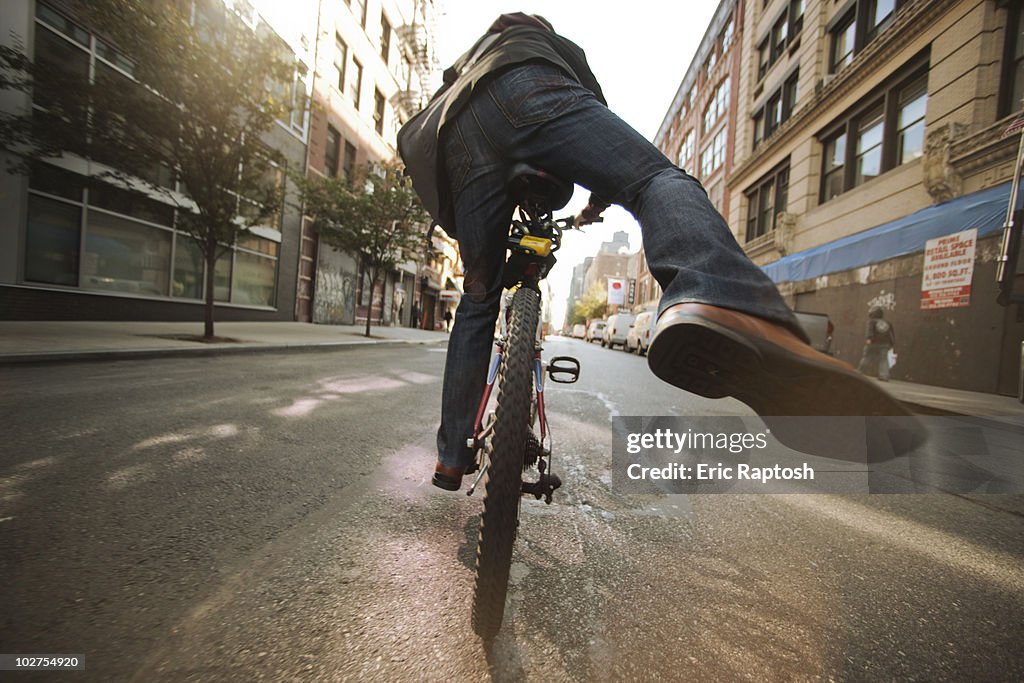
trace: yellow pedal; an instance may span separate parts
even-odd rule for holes
[[[527,235],[521,238],[520,243],[521,247],[531,250],[536,254],[543,257],[550,256],[552,244],[552,240],[545,238],[536,237]]]

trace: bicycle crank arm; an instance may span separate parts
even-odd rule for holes
[[[521,489],[521,493],[533,495],[538,500],[544,497],[547,505],[552,502],[552,493],[561,486],[561,480],[557,475],[551,474],[541,474],[539,480],[535,482],[523,482]]]

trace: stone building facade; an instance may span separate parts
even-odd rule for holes
[[[739,244],[774,279],[795,310],[829,313],[836,327],[835,355],[856,364],[861,352],[868,307],[881,304],[896,328],[900,355],[894,378],[985,392],[1015,394],[1024,321],[1019,308],[996,305],[995,262],[1017,142],[1001,134],[1021,111],[1024,79],[1024,41],[1020,3],[995,0],[749,0],[741,10],[741,64],[736,90],[738,113],[726,216]],[[938,297],[932,276],[953,272],[944,266],[942,246],[954,238],[970,254],[955,264],[962,277]],[[667,152],[676,152],[669,113],[657,142]]]

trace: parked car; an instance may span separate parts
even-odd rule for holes
[[[586,327],[583,323],[573,325],[572,337],[579,339],[584,339],[586,335]]]
[[[601,341],[606,324],[606,320],[596,320],[591,322],[587,332],[586,339],[588,343],[594,341]]]
[[[656,319],[656,311],[652,310],[647,310],[639,313],[629,330],[624,348],[628,352],[634,352],[640,355],[645,355],[649,347]]]
[[[618,313],[609,317],[602,338],[602,347],[613,348],[616,344],[625,348],[629,327],[634,322],[636,315],[629,313]]]
[[[831,345],[833,340],[834,326],[827,314],[806,312],[795,312],[795,316],[809,337],[812,347],[823,353],[832,354]]]

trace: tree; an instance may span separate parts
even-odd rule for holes
[[[295,178],[300,187],[305,213],[313,218],[315,228],[326,243],[338,249],[356,255],[364,271],[370,274],[370,306],[372,310],[373,294],[382,276],[402,263],[416,258],[422,254],[426,237],[424,226],[430,218],[412,187],[404,178],[399,165],[392,163],[373,164],[348,178],[338,177]],[[370,337],[371,315],[368,309],[365,336]]]
[[[593,283],[584,295],[573,304],[573,324],[585,322],[597,318],[602,318],[606,315],[608,306],[607,301],[607,287],[605,282],[599,281]]]
[[[35,110],[5,114],[0,121],[0,141],[15,161],[12,169],[26,173],[34,162],[65,152],[103,165],[96,178],[133,190],[153,194],[179,207],[177,227],[191,235],[202,252],[206,266],[205,337],[214,336],[214,275],[216,263],[243,234],[281,210],[283,177],[276,171],[282,155],[264,144],[261,137],[290,112],[296,63],[290,49],[264,25],[253,30],[216,0],[91,0],[75,3],[75,18],[101,38],[96,44],[107,62],[117,64],[120,70],[98,65],[92,77],[65,61],[42,58],[31,61],[16,50],[0,51],[0,86],[31,93]]]

